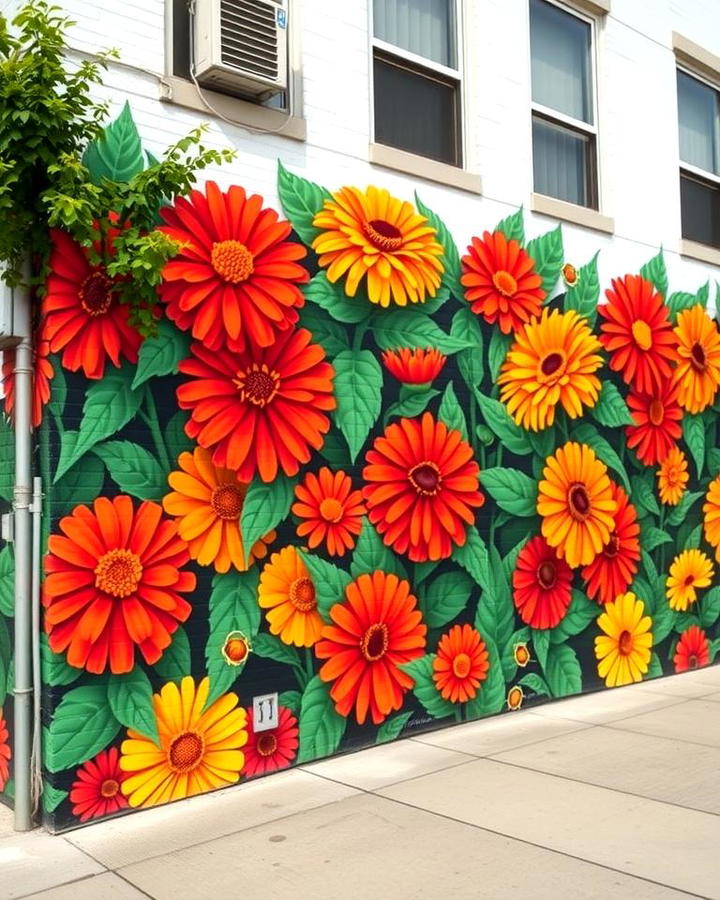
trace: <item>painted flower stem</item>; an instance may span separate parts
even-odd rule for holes
[[[146,387],[144,401],[146,408],[145,414],[141,409],[140,414],[150,430],[151,435],[162,466],[167,472],[173,468],[167,448],[159,427],[157,410],[154,398],[150,389]]]
[[[314,658],[312,648],[306,646],[305,651],[305,668],[306,676],[308,683],[314,676]]]

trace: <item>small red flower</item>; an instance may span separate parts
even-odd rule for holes
[[[438,644],[437,654],[433,662],[433,680],[437,689],[443,698],[452,703],[465,702],[475,697],[479,686],[487,677],[490,666],[489,653],[480,633],[468,624],[454,626],[442,636]]]
[[[582,576],[586,582],[587,595],[601,604],[613,603],[619,595],[627,591],[637,571],[640,554],[639,538],[640,528],[637,522],[637,512],[622,487],[611,481],[613,499],[619,504],[614,517],[615,523],[608,542],[600,553],[586,566],[582,569]]]
[[[709,665],[710,660],[710,645],[706,633],[696,624],[686,629],[680,636],[673,659],[676,673],[686,671]]]
[[[278,728],[257,732],[253,731],[253,707],[246,708],[248,740],[243,750],[245,756],[244,775],[250,777],[289,767],[296,755],[299,742],[299,732],[297,719],[288,708],[280,706],[278,712]]]
[[[9,765],[12,753],[11,752],[8,727],[3,715],[2,707],[0,709],[0,793],[4,790],[9,778]]]
[[[383,362],[388,371],[399,381],[404,384],[415,385],[429,385],[439,374],[448,359],[436,349],[419,349],[401,348],[396,350],[385,351],[382,355]]]
[[[112,747],[102,751],[93,759],[86,761],[76,772],[76,778],[70,790],[69,799],[73,806],[72,812],[81,822],[105,816],[128,807],[128,801],[121,792],[121,785],[124,775],[119,766],[119,753],[117,748]]]
[[[542,536],[534,536],[520,551],[512,579],[514,604],[524,623],[538,629],[547,629],[555,627],[564,617],[570,604],[571,594],[572,570],[565,561],[557,557],[554,549],[550,547]]]
[[[636,424],[626,427],[627,446],[634,449],[639,460],[647,465],[663,462],[682,434],[681,423],[683,412],[678,401],[679,386],[669,379],[651,394],[631,391],[628,395],[627,403]]]

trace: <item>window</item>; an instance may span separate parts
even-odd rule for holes
[[[379,143],[455,166],[462,167],[461,102],[461,81],[458,42],[457,0],[373,0],[373,17],[374,140]]]
[[[594,81],[593,20],[571,13],[547,0],[530,0],[531,75],[532,79],[532,131],[534,192],[594,210],[598,209],[597,134]]]
[[[717,90],[693,75],[678,68],[677,74],[682,238],[720,248],[720,95]]]

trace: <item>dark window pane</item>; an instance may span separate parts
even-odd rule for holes
[[[720,248],[720,188],[703,181],[681,174],[680,180],[681,186],[681,207],[682,237],[688,239]]]
[[[185,78],[190,78],[190,17],[187,0],[173,0],[173,13],[172,17],[173,29],[173,74]]]
[[[407,67],[376,56],[374,62],[375,140],[380,143],[457,166],[462,164],[460,149],[459,124],[459,89],[457,83],[444,81],[424,71]]]
[[[597,196],[594,172],[595,168],[593,138],[537,117],[533,117],[533,160],[535,192],[579,205],[597,209]]]

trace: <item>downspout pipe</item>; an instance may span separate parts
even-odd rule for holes
[[[23,283],[13,290],[14,332],[22,338],[15,350],[15,394],[14,415],[15,437],[15,478],[13,495],[15,568],[14,598],[15,612],[14,656],[15,666],[14,705],[14,775],[15,779],[14,826],[17,831],[27,831],[33,827],[32,772],[33,697],[32,600],[32,527],[31,514],[32,492],[32,427],[31,422],[33,357],[31,322],[30,268],[29,259],[24,266]]]

